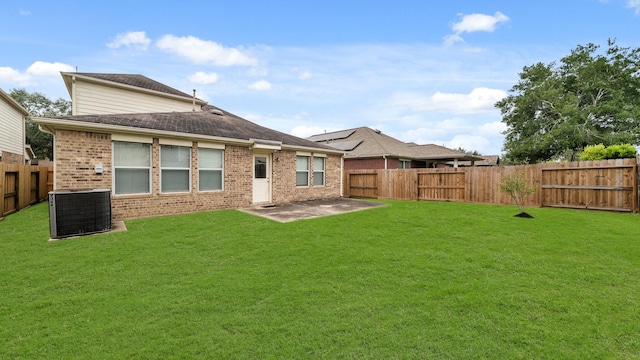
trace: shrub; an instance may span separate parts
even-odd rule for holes
[[[635,147],[634,147],[629,144],[619,144],[617,145],[612,145],[607,147],[604,152],[605,154],[605,158],[608,159],[631,158],[636,156],[636,151]]]
[[[605,148],[604,144],[599,144],[585,147],[579,158],[581,160],[596,160],[609,159],[630,158],[636,156],[636,148],[629,144],[623,144],[611,145]]]
[[[526,180],[524,174],[525,173],[511,173],[504,176],[500,185],[500,189],[510,195],[511,197],[519,208],[521,214],[525,214],[524,208],[524,204],[527,197],[535,192],[536,188],[535,186],[527,186]]]
[[[579,159],[584,161],[591,160],[600,160],[605,159],[605,147],[603,144],[586,146],[581,154],[580,153]]]

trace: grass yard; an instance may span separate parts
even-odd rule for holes
[[[0,222],[0,359],[50,359],[201,358],[248,359],[437,358],[534,359],[640,358],[640,216],[629,214],[537,208],[526,209],[535,219],[516,218],[517,207],[453,203],[385,201],[390,206],[341,215],[282,224],[233,210],[127,221],[128,232],[49,242],[47,204],[40,204],[9,216]]]

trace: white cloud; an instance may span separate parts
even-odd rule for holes
[[[114,40],[107,44],[107,47],[114,49],[125,47],[134,49],[139,50],[146,50],[151,42],[144,31],[134,31],[130,32],[117,34]]]
[[[266,91],[271,89],[272,87],[271,83],[267,81],[263,80],[260,80],[255,82],[248,85],[248,88],[259,91]]]
[[[494,104],[508,95],[503,90],[480,87],[474,89],[468,94],[447,93],[437,92],[432,95],[427,97],[419,94],[405,93],[396,94],[392,102],[392,106],[403,109],[415,111],[443,111],[458,114],[464,114],[491,111],[495,109]]]
[[[507,126],[504,122],[498,121],[494,121],[496,122],[487,123],[483,124],[479,129],[478,127],[478,133],[485,136],[489,136],[497,134],[501,134],[505,131],[507,130]]]
[[[74,71],[74,68],[70,65],[58,62],[50,63],[51,62],[36,61],[23,72],[9,67],[0,67],[0,83],[10,86],[16,86],[20,87],[29,86],[39,83],[38,79],[47,79],[52,78],[58,81],[61,71],[68,72]]]
[[[20,86],[25,86],[30,83],[31,78],[29,75],[21,73],[17,70],[10,67],[0,67],[0,83],[13,84]]]
[[[31,14],[31,11],[27,10],[20,9],[19,12],[20,15],[23,16],[27,16]]]
[[[451,140],[446,143],[449,148],[455,149],[459,148],[463,148],[469,151],[478,151],[483,154],[483,149],[487,148],[491,140],[486,137],[475,135],[462,134],[454,136]],[[488,155],[496,155],[494,154],[485,154]]]
[[[411,129],[395,134],[390,135],[407,142],[414,142],[420,144],[433,144],[445,146],[454,149],[460,147],[473,151],[474,150],[486,155],[491,155],[500,153],[500,145],[503,143],[504,137],[501,133],[506,127],[500,122],[481,123],[479,124],[468,121],[463,118],[449,118],[441,121],[429,122],[419,127]]]
[[[457,42],[464,42],[464,39],[458,34],[450,34],[444,37],[444,43],[446,46],[450,46]]]
[[[640,0],[628,0],[627,5],[628,3],[628,7],[635,9],[635,13],[640,15]]]
[[[73,66],[57,62],[52,63],[40,61],[37,61],[27,68],[26,73],[30,75],[39,76],[59,76],[61,72],[73,72],[74,68]]]
[[[342,130],[341,128],[329,127],[307,126],[296,126],[291,130],[291,134],[298,137],[305,138],[309,137],[313,135]]]
[[[166,35],[157,40],[156,45],[161,49],[179,55],[197,64],[209,64],[219,66],[252,66],[257,65],[257,60],[244,52],[241,49],[225,47],[215,42],[200,39],[192,36],[178,37],[171,35]]]
[[[493,32],[498,24],[509,21],[509,17],[498,11],[494,15],[478,14],[473,14],[463,15],[460,21],[453,24],[452,27],[453,33],[444,37],[445,45],[449,46],[456,42],[463,42],[464,40],[461,36],[462,33],[469,33],[481,31],[486,32]],[[631,1],[639,1],[637,0],[628,0]]]
[[[219,78],[217,74],[212,72],[208,73],[202,72],[196,72],[188,77],[189,81],[193,83],[202,84],[212,84],[217,82]]]
[[[497,24],[499,23],[508,21],[509,17],[500,12],[496,12],[493,16],[482,14],[476,14],[464,15],[460,22],[453,24],[452,28],[456,34],[460,34],[466,32],[470,33],[479,31],[492,32],[495,30]]]

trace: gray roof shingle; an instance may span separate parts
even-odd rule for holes
[[[323,144],[346,150],[344,144],[348,142],[353,143],[358,142],[358,145],[349,150],[346,157],[369,157],[390,156],[419,160],[443,160],[448,159],[473,160],[478,158],[467,154],[441,146],[432,144],[422,145],[418,145],[414,143],[406,143],[385,134],[378,130],[375,130],[368,127],[359,127],[359,128],[315,135],[309,138]]]
[[[163,131],[177,132],[187,134],[201,135],[242,140],[256,139],[280,142],[284,145],[329,150],[335,151],[337,149],[264,127],[244,119],[238,116],[211,105],[203,106],[203,111],[125,114],[82,115],[72,116],[62,116],[53,118],[73,121],[78,123],[99,124]]]
[[[137,87],[143,89],[155,91],[176,96],[184,97],[192,100],[192,95],[190,95],[171,87],[139,74],[123,74],[101,73],[62,73],[69,75],[75,75],[125,85]]]

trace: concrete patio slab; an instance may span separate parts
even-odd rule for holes
[[[346,198],[335,198],[331,199],[323,199],[295,202],[269,206],[256,206],[249,208],[238,209],[241,211],[251,214],[264,217],[272,220],[284,223],[298,220],[315,218],[325,216],[340,214],[368,209],[387,205],[385,204]]]

